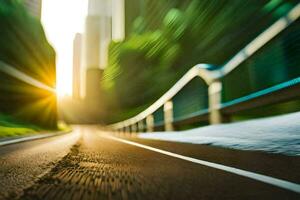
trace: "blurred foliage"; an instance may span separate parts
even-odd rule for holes
[[[22,72],[52,87],[55,87],[55,51],[48,42],[41,24],[39,20],[28,13],[20,0],[2,0],[0,3],[0,60],[12,66]],[[5,113],[25,122],[36,124],[49,128],[56,128],[56,99],[55,95],[51,93],[38,88],[33,87],[3,73],[0,73],[0,113]]]
[[[167,0],[155,1],[149,1],[145,0],[141,5],[141,11],[132,23],[131,28],[131,32],[123,42],[114,42],[110,45],[109,54],[109,64],[104,73],[103,86],[107,94],[109,113],[116,111],[128,110],[148,104],[150,104],[156,100],[174,84],[185,72],[197,63],[207,63],[221,66],[258,35],[278,19],[288,12],[298,1],[292,0],[212,0],[206,0],[172,1]],[[126,26],[131,25],[128,21]],[[156,6],[153,4],[160,4]]]
[[[45,34],[40,22],[37,18],[29,15],[19,0],[6,0],[0,2],[0,23],[1,27],[0,32],[0,60],[1,60],[15,67],[36,79],[41,81],[51,86],[55,86],[55,51],[49,44],[45,36]]]

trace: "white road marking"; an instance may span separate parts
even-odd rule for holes
[[[54,133],[42,134],[36,135],[23,137],[14,139],[11,139],[3,141],[0,142],[0,147],[3,146],[12,144],[16,144],[17,143],[29,141],[41,139],[52,137],[62,135],[66,133],[68,133],[71,131],[61,131],[59,132]]]
[[[181,155],[167,151],[159,149],[145,145],[130,141],[112,136],[108,135],[100,135],[103,137],[120,142],[135,146],[142,148],[159,153],[180,159],[213,168],[221,170],[238,175],[259,181],[265,183],[285,189],[291,191],[298,193],[300,193],[300,184],[298,184],[284,180],[268,176],[261,174],[248,171],[215,163],[202,160],[193,158],[186,156]]]

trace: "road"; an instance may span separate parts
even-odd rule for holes
[[[259,152],[234,150],[201,145],[179,143],[140,139],[126,135],[113,135],[100,130],[92,126],[75,126],[73,132],[62,136],[5,146],[0,148],[0,199],[22,199],[26,200],[51,199],[176,199],[275,199],[300,199],[300,195],[297,191],[300,183],[300,157],[278,155]],[[260,180],[260,174],[265,175],[266,179],[270,178],[271,182]],[[252,172],[248,177],[247,172]],[[275,185],[271,183],[275,180]]]

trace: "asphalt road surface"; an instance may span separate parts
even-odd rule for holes
[[[181,199],[243,199],[300,199],[300,157],[285,156],[258,152],[233,150],[208,146],[140,139],[126,135],[113,135],[91,126],[76,126],[71,134],[0,147],[0,199],[48,200],[88,199]]]

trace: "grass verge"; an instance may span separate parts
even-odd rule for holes
[[[10,137],[27,135],[31,134],[35,134],[40,132],[44,130],[43,129],[37,126],[29,124],[26,124],[18,121],[9,116],[1,114],[0,115],[0,138]]]

